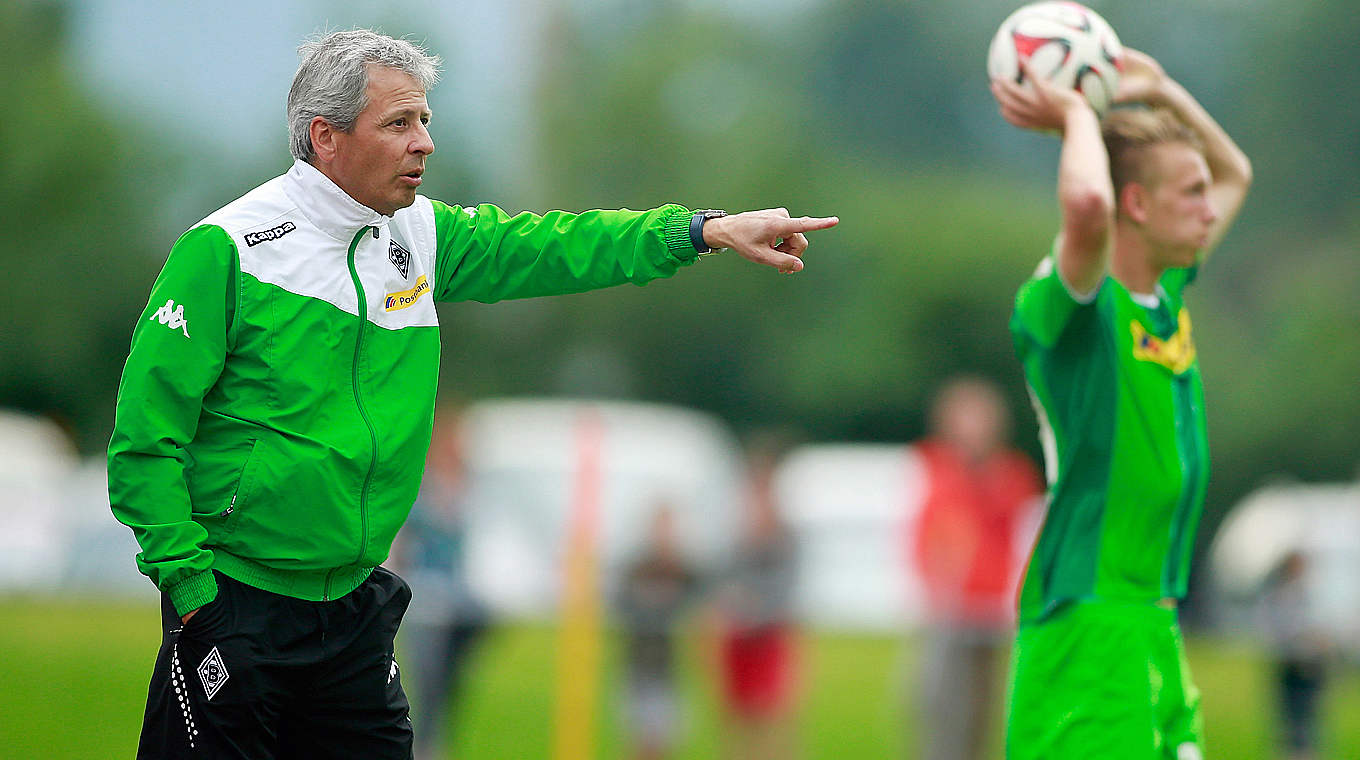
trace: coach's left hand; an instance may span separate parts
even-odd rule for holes
[[[803,267],[801,256],[810,244],[803,233],[830,228],[838,223],[838,217],[805,217],[791,218],[785,208],[746,212],[708,220],[703,227],[704,243],[712,248],[731,248],[747,260],[775,267],[784,274],[801,271]]]

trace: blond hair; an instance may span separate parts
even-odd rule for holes
[[[1187,145],[1202,153],[1204,149],[1201,137],[1172,112],[1162,108],[1123,108],[1112,110],[1102,121],[1102,135],[1109,158],[1110,170],[1115,197],[1119,197],[1124,186],[1130,182],[1148,185],[1155,184],[1158,178],[1152,175],[1150,163],[1145,160],[1150,149],[1163,144],[1179,143]]]

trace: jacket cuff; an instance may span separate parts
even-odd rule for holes
[[[170,597],[178,614],[182,616],[209,603],[215,599],[218,593],[216,579],[212,571],[208,570],[194,575],[183,581],[164,590]]]
[[[699,253],[695,248],[690,238],[690,223],[693,217],[693,212],[683,206],[673,205],[663,217],[663,239],[667,247],[668,254],[683,262],[689,262],[697,259]]]

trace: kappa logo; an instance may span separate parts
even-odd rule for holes
[[[389,246],[389,259],[404,278],[408,277],[411,254],[393,239]]]
[[[187,321],[185,317],[183,304],[177,305],[169,298],[166,303],[160,307],[149,317],[149,321],[157,321],[173,330],[182,330],[185,337],[190,337],[187,331]]]
[[[281,224],[270,229],[249,233],[243,237],[248,247],[252,247],[261,243],[276,240],[293,231],[298,227],[291,221],[286,221]]]
[[[218,648],[215,645],[198,667],[197,672],[202,682],[208,700],[212,699],[230,677]]]
[[[421,275],[412,289],[386,295],[384,305],[385,311],[390,312],[407,308],[416,303],[423,295],[429,291],[429,286],[425,276]]]
[[[387,684],[390,685],[394,679],[398,678],[399,672],[399,668],[395,658],[392,658],[387,680]]]

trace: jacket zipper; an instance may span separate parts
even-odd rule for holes
[[[230,502],[228,506],[223,513],[223,517],[230,517],[234,512],[241,488],[244,483],[245,474],[248,469],[255,454],[255,448],[258,444],[258,440],[252,442],[250,453],[247,458],[246,463],[242,470],[241,476],[238,480]]]
[[[368,531],[367,524],[367,495],[378,459],[378,439],[370,418],[363,403],[360,391],[359,364],[367,315],[366,297],[356,267],[356,252],[358,244],[364,235],[371,231],[376,237],[378,233],[377,227],[366,226],[358,232],[349,246],[347,261],[357,298],[358,321],[352,370],[352,387],[356,406],[369,432],[372,446],[371,460],[359,495],[360,533],[359,550],[356,559],[357,565],[366,553]],[[331,601],[331,583],[338,568],[330,571],[326,577],[322,601]]]

